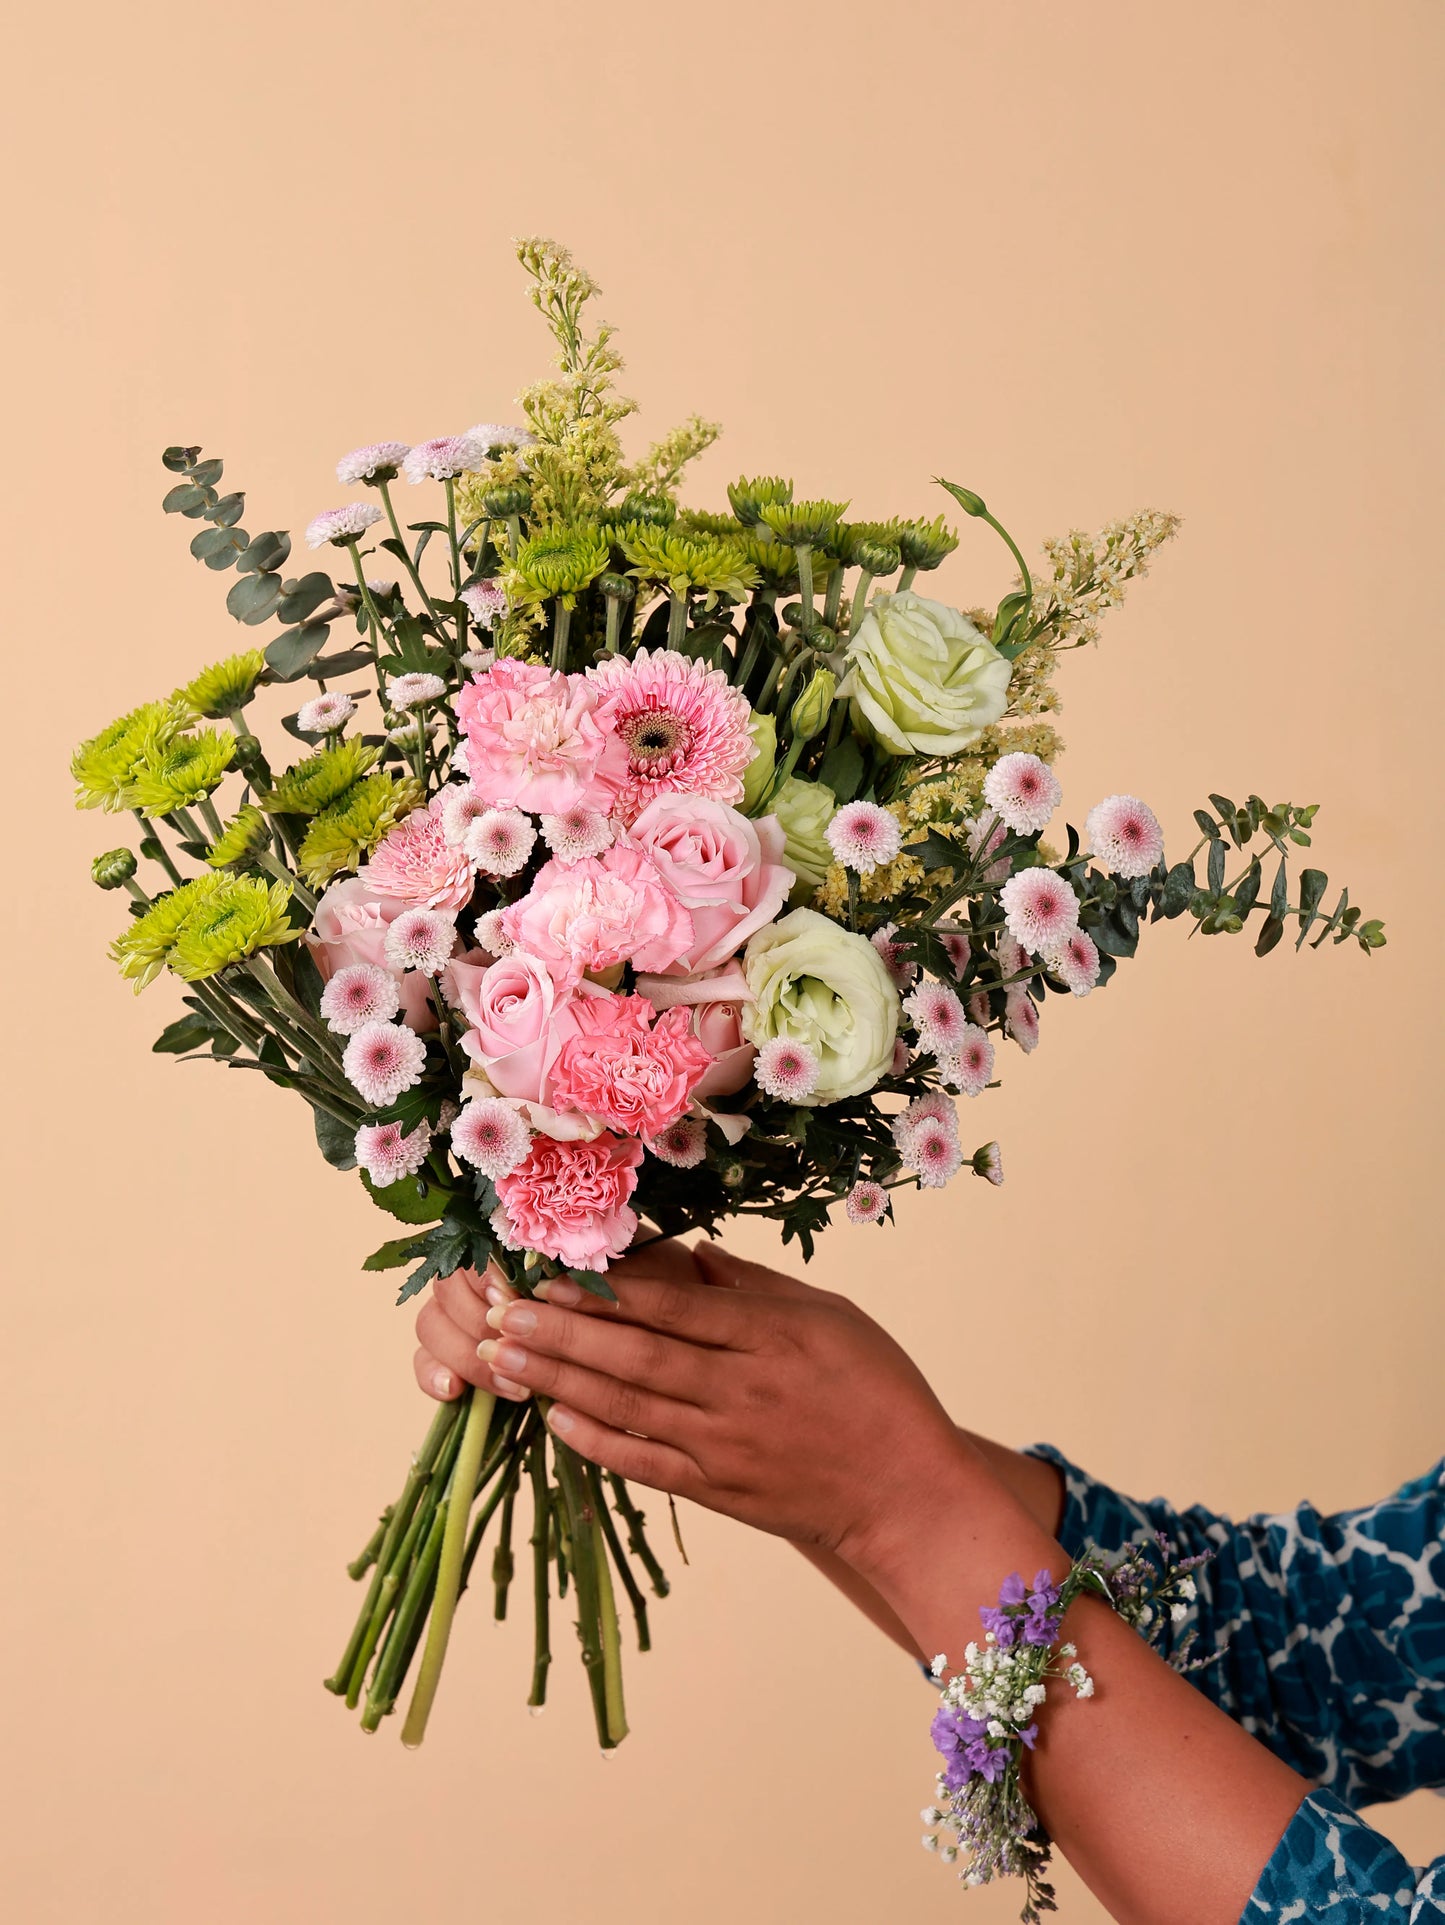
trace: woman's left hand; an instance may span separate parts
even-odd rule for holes
[[[623,1261],[608,1272],[618,1303],[589,1299],[565,1278],[548,1284],[546,1301],[499,1298],[487,1318],[499,1335],[478,1348],[499,1377],[552,1400],[547,1420],[553,1432],[586,1458],[635,1482],[675,1493],[769,1532],[866,1561],[878,1537],[927,1524],[944,1468],[968,1449],[916,1366],[881,1328],[846,1299],[702,1244],[695,1252],[668,1245]]]

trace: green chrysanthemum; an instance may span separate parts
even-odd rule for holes
[[[185,707],[173,701],[147,703],[110,724],[107,728],[78,746],[71,759],[71,772],[76,784],[76,806],[82,808],[102,807],[113,812],[128,806],[128,793],[135,771],[146,759],[162,751],[181,733],[190,717]]]
[[[671,528],[637,525],[618,531],[621,548],[633,567],[631,572],[641,579],[659,582],[678,595],[693,589],[706,591],[709,608],[721,592],[741,600],[757,580],[757,571],[739,544],[708,535],[690,536]]]
[[[298,860],[302,878],[313,887],[322,888],[341,872],[356,869],[390,830],[424,800],[423,785],[414,778],[378,772],[354,788],[339,805],[315,819],[301,844]]]
[[[574,606],[576,596],[609,566],[609,546],[605,534],[596,526],[563,524],[552,527],[522,543],[514,569],[530,599],[560,596],[567,607]]]
[[[204,669],[173,698],[184,702],[197,714],[214,720],[235,714],[249,702],[266,669],[266,661],[262,650],[254,649],[239,652]]]
[[[895,538],[899,546],[905,567],[926,571],[936,568],[959,544],[959,534],[947,526],[941,515],[931,522],[905,521],[896,524]]]
[[[198,902],[180,929],[168,960],[172,970],[188,982],[208,978],[266,948],[296,940],[302,932],[287,917],[292,893],[288,885],[246,877],[220,878],[220,887]]]
[[[762,503],[759,509],[759,520],[781,539],[795,544],[820,545],[829,541],[848,504],[818,499],[804,502],[785,501]]]
[[[793,482],[777,477],[741,478],[728,486],[728,497],[735,513],[740,521],[749,526],[756,526],[762,521],[764,507],[775,507],[792,502]]]
[[[125,798],[127,805],[151,817],[166,815],[209,796],[219,785],[235,758],[236,738],[230,733],[207,729],[180,736],[165,747],[152,750],[135,770]]]
[[[739,545],[743,553],[765,583],[780,592],[797,587],[798,569],[796,552],[789,543],[750,532]]]
[[[323,748],[286,771],[260,803],[267,813],[315,816],[337,804],[377,761],[381,749],[351,737]]]
[[[265,815],[255,804],[247,803],[224,829],[207,853],[206,860],[211,867],[218,869],[247,866],[269,846],[271,831]]]
[[[861,568],[871,576],[885,576],[897,571],[902,564],[899,524],[895,522],[857,522],[839,526],[836,543],[840,557],[847,566]]]
[[[225,886],[225,878],[210,873],[195,878],[156,900],[111,946],[110,953],[125,978],[135,980],[137,994],[165,969],[178,939],[190,916]]]
[[[748,540],[748,532],[743,523],[734,516],[698,510],[685,510],[679,512],[673,525],[677,533],[690,537],[710,537],[724,540],[739,548]]]

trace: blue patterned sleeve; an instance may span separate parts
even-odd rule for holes
[[[1293,1921],[1324,1919],[1335,1925],[1436,1925],[1445,1918],[1445,1857],[1420,1871],[1409,1866],[1396,1848],[1332,1794],[1320,1790],[1304,1800],[1264,1870],[1239,1925],[1292,1925]]]
[[[1184,1554],[1211,1553],[1196,1577],[1198,1596],[1183,1623],[1167,1626],[1165,1647],[1192,1628],[1199,1635],[1198,1653],[1219,1653],[1215,1662],[1188,1675],[1227,1714],[1305,1777],[1350,1806],[1399,1798],[1417,1787],[1445,1785],[1445,1461],[1375,1506],[1325,1517],[1307,1503],[1286,1514],[1255,1516],[1237,1524],[1198,1506],[1178,1512],[1161,1498],[1141,1503],[1095,1482],[1047,1445],[1031,1452],[1054,1463],[1063,1474],[1067,1496],[1059,1540],[1072,1557],[1090,1543],[1110,1552],[1143,1535],[1161,1532]]]

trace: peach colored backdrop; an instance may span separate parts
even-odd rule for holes
[[[98,4],[28,9],[8,41],[6,710],[10,943],[5,1105],[12,1264],[5,1296],[4,1842],[10,1917],[27,1925],[380,1925],[426,1917],[627,1921],[1011,1920],[1015,1892],[962,1895],[916,1843],[931,1772],[924,1687],[784,1546],[698,1514],[649,1658],[629,1664],[634,1737],[601,1766],[570,1661],[542,1721],[525,1715],[526,1636],[470,1602],[426,1750],[365,1738],[321,1688],[354,1606],[344,1571],[426,1418],[409,1376],[410,1320],[358,1266],[386,1225],[314,1156],[305,1112],[251,1082],[147,1054],[176,994],[128,995],[102,953],[122,914],[85,879],[106,824],[69,813],[70,742],[243,640],[160,500],[164,443],[199,439],[250,495],[247,525],[299,528],[337,495],[331,463],[356,442],[502,419],[549,349],[507,245],[517,231],[564,237],[603,283],[650,429],[696,408],[728,423],[692,491],[714,501],[734,473],[782,470],[871,514],[936,511],[935,472],[979,488],[1026,542],[1149,504],[1180,511],[1185,533],[1064,679],[1071,812],[1117,786],[1150,797],[1181,848],[1207,788],[1320,801],[1319,858],[1390,926],[1389,950],[1272,956],[1162,928],[1104,996],[1047,1012],[1042,1047],[967,1119],[1003,1142],[1009,1183],[908,1200],[899,1230],[832,1234],[818,1264],[914,1349],[960,1418],[1011,1441],[1045,1434],[1126,1487],[1237,1509],[1367,1501],[1441,1451],[1439,884],[1433,841],[1440,727],[1435,213],[1442,14],[1435,4],[932,4],[534,5]],[[974,530],[939,582],[962,602],[1003,589],[1002,551]],[[1441,1806],[1421,1797],[1381,1820],[1419,1858],[1445,1848]],[[1065,1873],[1064,1918],[1102,1916]]]

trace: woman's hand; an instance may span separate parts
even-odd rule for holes
[[[549,1284],[547,1301],[500,1300],[486,1315],[493,1332],[480,1351],[505,1396],[536,1392],[551,1400],[548,1425],[581,1455],[638,1483],[676,1493],[769,1532],[858,1559],[877,1536],[926,1524],[942,1468],[968,1449],[915,1365],[880,1327],[845,1299],[703,1245],[693,1253],[666,1245],[625,1260],[608,1272],[618,1304],[589,1299],[565,1278]],[[460,1344],[442,1361],[461,1369]]]

